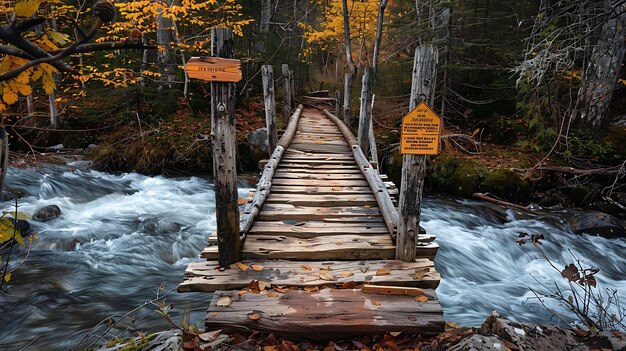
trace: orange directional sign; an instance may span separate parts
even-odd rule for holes
[[[425,103],[423,102],[402,118],[402,129],[400,150],[401,154],[434,155],[438,154],[439,148],[439,142],[441,123],[441,118]]]
[[[193,57],[187,62],[186,67],[187,75],[191,78],[201,79],[205,81],[224,82],[239,82],[242,78],[241,64],[240,60],[214,57]]]

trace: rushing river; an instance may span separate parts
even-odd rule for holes
[[[70,170],[66,167],[46,167],[44,174],[32,169],[9,169],[6,188],[23,192],[19,211],[31,213],[43,205],[56,204],[64,211],[60,218],[44,223],[32,222],[38,235],[27,262],[14,272],[12,280],[5,288],[6,295],[0,297],[0,350],[18,350],[33,340],[28,350],[70,350],[87,334],[82,346],[86,346],[104,331],[105,323],[89,332],[96,325],[110,316],[117,321],[127,312],[177,286],[188,263],[195,260],[215,226],[213,185],[210,179],[195,177],[164,178],[129,174],[114,175],[87,170]],[[447,320],[467,325],[479,325],[492,309],[518,321],[549,322],[550,315],[536,300],[529,287],[540,289],[539,282],[549,286],[563,279],[529,246],[518,246],[515,242],[520,231],[546,234],[544,249],[559,268],[572,261],[571,250],[584,264],[601,268],[598,278],[600,289],[611,288],[626,293],[626,241],[574,235],[567,229],[565,213],[547,217],[522,215],[509,211],[504,221],[487,205],[471,201],[436,198],[426,198],[422,225],[430,232],[437,234],[440,247],[436,263],[443,280],[437,291]],[[156,330],[168,327],[166,321],[154,311],[158,307],[148,305],[124,319],[102,339],[106,340],[123,331]],[[211,295],[199,293],[177,294],[174,289],[165,298],[174,305],[172,319],[178,324],[187,303],[192,307],[191,319],[201,325]],[[251,183],[241,180],[240,196],[245,196]],[[21,248],[11,261],[18,262],[25,252]],[[1,202],[2,210],[11,210],[12,202]],[[549,307],[564,312],[556,303],[545,301]]]

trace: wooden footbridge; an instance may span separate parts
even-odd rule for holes
[[[200,255],[208,261],[189,264],[179,291],[214,292],[206,320],[207,329],[238,329],[268,331],[284,335],[320,338],[372,333],[395,332],[430,335],[443,331],[444,319],[434,289],[438,286],[440,277],[434,267],[433,260],[438,248],[433,235],[420,232],[416,248],[417,259],[412,263],[395,260],[398,214],[396,208],[398,190],[369,162],[350,131],[338,118],[327,111],[300,106],[295,111],[264,170],[257,187],[241,207],[240,231],[241,235],[240,262],[224,268],[218,262],[217,233],[211,234],[208,247]]]

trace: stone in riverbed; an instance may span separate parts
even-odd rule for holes
[[[246,137],[249,147],[251,156],[253,160],[258,160],[269,157],[268,146],[268,135],[267,128],[263,127],[265,128],[260,128],[248,134]]]
[[[61,214],[61,209],[56,205],[48,205],[38,209],[33,213],[32,218],[34,220],[38,221],[43,222],[59,217]]]
[[[603,212],[585,212],[574,215],[569,221],[570,227],[575,234],[588,234],[597,235],[608,238],[624,237],[626,236],[623,224],[616,218]]]
[[[446,351],[503,351],[507,350],[503,341],[499,337],[495,336],[485,336],[477,334],[476,334],[464,339],[457,344],[447,349]]]
[[[542,325],[542,326],[526,323],[517,323],[503,318],[494,311],[485,321],[480,328],[480,333],[484,335],[495,335],[514,344],[522,351],[590,351],[588,347],[578,340],[573,332],[569,330],[565,330],[551,325]]]

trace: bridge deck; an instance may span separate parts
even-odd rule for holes
[[[352,148],[335,122],[316,110],[306,108],[301,114],[293,139],[285,150],[272,178],[270,192],[246,237],[240,253],[243,263],[226,270],[217,270],[217,245],[208,246],[201,254],[208,262],[190,264],[178,291],[216,291],[207,318],[207,328],[249,328],[289,334],[336,333],[349,334],[388,331],[411,331],[415,333],[431,334],[442,330],[443,324],[441,309],[432,290],[421,291],[422,301],[416,301],[416,296],[381,294],[364,294],[357,288],[364,284],[436,288],[440,279],[432,261],[438,249],[432,235],[421,235],[417,250],[419,259],[412,263],[394,261],[395,245],[372,188],[355,160]],[[258,294],[218,291],[224,289],[250,289],[250,281],[267,282],[274,290],[251,288]],[[264,316],[257,321],[247,318],[253,310]],[[214,233],[208,242],[215,243],[217,238]],[[404,304],[403,313],[395,311]],[[319,311],[320,304],[330,307]]]

